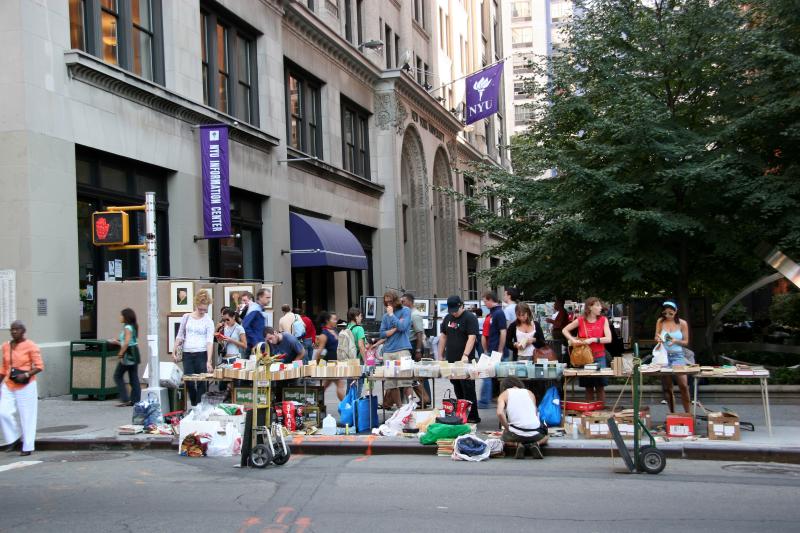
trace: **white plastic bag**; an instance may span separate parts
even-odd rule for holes
[[[235,424],[227,424],[224,431],[219,431],[214,433],[208,445],[207,452],[207,456],[214,457],[228,457],[234,455],[234,451],[237,443],[237,438],[241,447],[241,437],[238,428]]]
[[[667,366],[669,364],[667,352],[666,348],[663,345],[663,343],[658,343],[653,351],[653,356],[651,364],[655,364],[663,366]]]
[[[491,448],[486,442],[472,434],[465,434],[467,435],[462,435],[456,438],[453,444],[453,452],[451,457],[455,460],[460,460],[474,462],[479,462],[489,458],[491,452]],[[477,455],[469,455],[459,452],[459,442],[466,439],[471,439],[483,443],[483,452]]]
[[[403,428],[404,428],[408,418],[412,416],[413,411],[417,408],[417,404],[414,400],[401,407],[382,425],[372,430],[373,434],[387,436],[395,436],[401,433]]]

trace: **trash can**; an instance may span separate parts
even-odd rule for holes
[[[95,396],[100,400],[105,400],[107,396],[114,395],[118,393],[113,377],[114,372],[116,368],[118,348],[104,340],[98,339],[94,340],[88,340],[70,341],[70,390],[73,400],[77,400],[79,395]]]

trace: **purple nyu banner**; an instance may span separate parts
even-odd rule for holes
[[[500,77],[503,71],[504,62],[502,61],[494,65],[469,75],[466,79],[466,118],[465,123],[468,125],[496,113],[499,109]]]
[[[228,128],[224,125],[200,126],[202,171],[202,188],[204,233],[204,238],[218,238],[231,236],[230,212],[229,177]]]

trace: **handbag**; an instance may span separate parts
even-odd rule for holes
[[[662,343],[658,343],[652,352],[653,356],[652,360],[652,364],[655,364],[665,366],[669,364],[668,354],[666,349]]]
[[[189,314],[189,312],[183,316],[179,329],[178,333],[175,338],[180,337],[181,339],[185,339],[185,330],[186,324]],[[174,349],[174,357],[177,362],[182,361],[183,355],[183,342],[178,346],[176,342]]]
[[[11,380],[18,384],[28,384],[30,380],[30,376],[24,377],[26,371],[13,367],[13,350],[9,342],[9,361],[10,371],[9,376]]]
[[[583,344],[570,346],[570,364],[574,367],[581,367],[594,362],[594,358],[590,346]],[[580,328],[580,324],[583,324],[583,321],[579,319],[579,330]]]
[[[140,354],[137,345],[129,345],[127,348],[125,353],[122,358],[122,364],[125,366],[131,366],[136,365],[140,363]]]

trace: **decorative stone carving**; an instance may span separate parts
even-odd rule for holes
[[[404,247],[405,278],[403,281],[405,288],[412,289],[419,295],[432,295],[434,291],[432,269],[433,261],[431,231],[429,188],[423,149],[420,137],[415,128],[410,127],[405,130],[401,153],[401,180],[405,181],[400,188],[408,192],[408,205],[406,213],[407,241]]]
[[[451,195],[446,192],[435,190],[434,195],[434,204],[437,220],[434,238],[436,265],[436,295],[454,294],[458,286],[457,279],[458,264],[457,247],[457,222],[455,200]],[[433,168],[433,186],[439,188],[452,188],[452,176],[447,155],[444,149],[440,148],[436,153]]]
[[[408,111],[396,91],[376,92],[375,105],[375,122],[378,128],[382,130],[387,130],[394,127],[398,135],[403,135],[405,123],[408,115]]]

